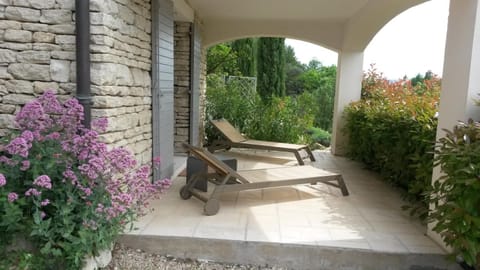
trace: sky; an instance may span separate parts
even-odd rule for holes
[[[399,79],[405,76],[412,77],[430,70],[437,75],[442,76],[445,44],[447,27],[449,0],[432,0],[411,8],[394,18],[379,31],[366,48],[364,55],[364,71],[368,70],[371,64],[375,64],[376,69],[390,79]],[[324,65],[337,65],[337,53],[311,43],[291,39],[287,39],[286,43],[294,48],[298,60],[303,63],[307,63],[312,59],[317,59]]]

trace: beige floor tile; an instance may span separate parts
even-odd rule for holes
[[[332,238],[332,240],[339,241],[354,241],[365,240],[365,236],[363,232],[363,231],[355,229],[351,228],[353,229],[330,229],[330,234]]]
[[[332,247],[347,248],[360,249],[371,250],[371,248],[367,241],[363,239],[360,239],[356,240],[330,240],[332,241],[325,240],[321,241],[317,241],[317,245],[319,246],[326,247]]]
[[[369,223],[373,226],[374,230],[382,233],[399,234],[412,234],[421,233],[418,227],[413,224],[409,223],[403,223],[391,221],[373,221],[369,220]]]
[[[268,227],[263,229],[255,226],[249,226],[246,231],[246,240],[249,241],[273,242],[281,242],[280,233],[279,229],[275,230],[273,226]]]
[[[291,226],[281,226],[280,233],[282,243],[291,243],[313,245],[317,245],[317,241],[331,241],[332,239],[328,229],[323,230],[318,228],[301,227]]]
[[[246,233],[245,228],[241,229],[242,228],[229,228],[212,226],[206,227],[208,226],[198,226],[195,231],[193,235],[194,237],[205,238],[218,239],[241,240],[245,240],[245,237]]]
[[[425,254],[447,254],[444,250],[437,246],[407,246],[408,251],[412,253]]]
[[[199,223],[199,219],[194,217],[173,217],[157,216],[149,223],[145,227],[141,232],[142,235],[161,235],[180,236],[184,235],[188,236],[192,236],[195,229]]]
[[[365,238],[371,247],[374,251],[388,252],[397,253],[406,253],[409,251],[402,242],[396,237],[394,235],[378,233],[364,233]]]

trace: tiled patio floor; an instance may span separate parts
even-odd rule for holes
[[[203,202],[193,197],[188,200],[182,200],[179,195],[179,190],[185,182],[185,177],[179,176],[174,179],[172,188],[159,200],[153,203],[155,210],[136,225],[140,228],[131,234],[169,236],[297,244],[304,245],[350,248],[391,253],[417,253],[441,254],[445,252],[425,235],[425,227],[402,211],[400,207],[404,204],[400,197],[400,192],[383,182],[378,175],[363,168],[360,164],[341,157],[332,156],[328,151],[314,151],[317,161],[309,164],[324,169],[342,173],[350,193],[348,197],[343,197],[338,189],[321,184],[313,186],[305,185],[228,193],[221,195],[221,208],[216,216],[203,216]],[[235,157],[239,163],[239,169],[265,168],[296,165],[293,155],[271,152],[257,152],[241,150],[231,151],[220,155]]]

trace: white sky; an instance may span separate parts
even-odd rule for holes
[[[441,76],[443,68],[443,63],[447,26],[449,0],[432,0],[414,7],[404,12],[393,19],[381,29],[366,48],[364,56],[364,70],[369,69],[370,64],[374,64],[378,71],[383,73],[388,79],[398,79],[406,75],[411,78],[419,73],[424,74],[428,69]],[[286,43],[294,48],[298,60],[303,63],[307,63],[312,59],[317,59],[324,65],[337,65],[337,53],[319,46],[309,43],[291,39],[287,39]]]

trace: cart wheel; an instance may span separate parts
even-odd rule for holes
[[[217,199],[209,199],[206,203],[204,207],[204,213],[209,216],[217,214],[219,210],[220,206],[219,200]]]
[[[184,200],[186,200],[192,197],[192,193],[188,190],[188,186],[186,185],[182,187],[180,191],[180,197]]]

